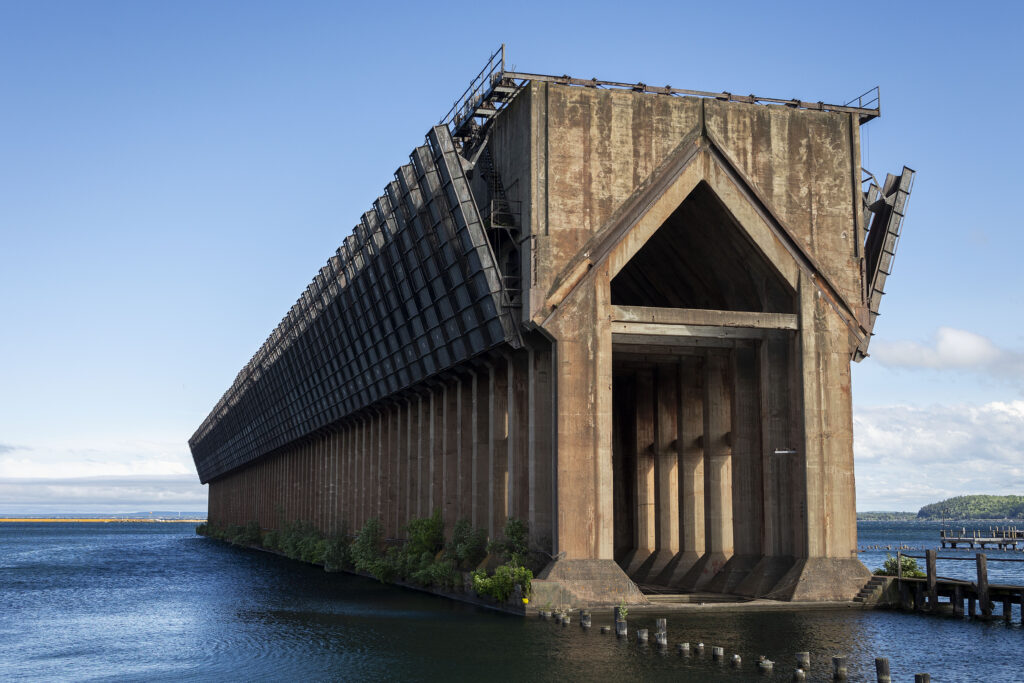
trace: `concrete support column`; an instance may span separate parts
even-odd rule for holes
[[[705,552],[683,580],[683,588],[690,590],[701,590],[707,587],[733,554],[732,480],[731,413],[731,385],[729,357],[725,353],[711,352],[705,358],[703,396],[703,430],[702,443],[704,452]]]
[[[728,559],[734,551],[732,490],[732,413],[730,368],[728,356],[720,354],[710,354],[706,366],[704,428],[706,469],[706,535],[709,553]]]
[[[446,383],[443,390],[444,401],[443,434],[442,489],[442,514],[446,536],[449,537],[457,516],[457,506],[458,488],[457,473],[459,446],[459,427],[458,418],[459,408],[457,383]]]
[[[475,449],[473,436],[474,430],[473,397],[473,385],[474,379],[472,375],[460,379],[457,392],[458,412],[457,420],[458,426],[457,482],[457,519],[472,519],[473,489],[473,466]]]
[[[732,508],[733,554],[725,566],[708,586],[709,590],[726,593],[734,593],[745,578],[752,573],[762,557],[763,503],[761,435],[759,352],[753,343],[739,343],[733,351],[731,360],[732,394],[731,444],[732,450]]]
[[[389,522],[396,535],[399,535],[403,524],[400,517],[400,512],[404,471],[403,466],[403,458],[404,452],[401,447],[403,434],[402,411],[402,403],[395,403],[389,407],[390,424],[389,451],[388,458],[390,463],[391,471],[388,489],[389,513]]]
[[[504,361],[500,361],[490,368],[489,415],[488,464],[490,485],[489,518],[488,534],[492,539],[500,536],[508,516],[508,502],[507,498],[508,480],[508,461],[507,457],[508,441],[508,391],[507,368]]]
[[[552,446],[554,442],[553,424],[551,351],[546,345],[542,348],[528,347],[529,452],[528,457],[529,479],[529,522],[532,541],[545,551],[553,554],[552,502],[554,498]]]
[[[490,418],[490,371],[485,369],[474,374],[472,385],[472,424],[473,428],[472,491],[472,523],[474,528],[482,528],[490,531],[490,495],[489,488],[490,436],[489,432]]]
[[[415,432],[416,436],[415,441],[416,458],[414,487],[413,492],[413,503],[408,514],[410,519],[424,516],[424,502],[428,485],[426,479],[429,475],[429,400],[420,395],[416,401]]]
[[[444,452],[445,440],[445,389],[442,385],[431,388],[430,399],[430,445],[428,498],[424,516],[431,516],[436,509],[443,511],[444,504],[443,497]]]
[[[659,364],[656,369],[655,384],[653,451],[655,490],[655,551],[645,567],[645,581],[653,581],[665,570],[680,550],[679,485],[678,430],[678,364]]]
[[[649,559],[656,547],[655,482],[654,449],[654,378],[652,370],[645,369],[637,371],[635,379],[636,392],[635,397],[635,440],[634,447],[636,471],[635,477],[636,487],[635,493],[636,511],[634,526],[634,549],[624,562],[624,569],[629,576],[635,580],[641,580],[640,574],[645,562]]]
[[[509,515],[529,522],[529,476],[528,465],[530,433],[529,380],[529,358],[526,350],[520,350],[510,358],[508,379],[509,383],[508,398],[509,425],[508,468],[509,476],[508,499]]]

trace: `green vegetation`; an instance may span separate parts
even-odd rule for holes
[[[963,520],[1020,519],[1024,518],[1024,496],[1009,495],[1005,496],[983,495],[970,495],[951,498],[922,507],[917,515],[917,519],[936,520]]]
[[[861,512],[857,513],[857,521],[909,521],[917,519],[917,514],[912,512],[879,511],[873,512]]]
[[[369,519],[353,538],[343,525],[342,532],[332,537],[326,537],[309,522],[299,521],[285,522],[279,511],[278,529],[263,531],[257,522],[221,527],[201,523],[196,529],[197,534],[247,547],[260,547],[306,562],[323,565],[328,572],[348,569],[374,577],[383,582],[399,581],[451,591],[469,583],[479,595],[506,602],[520,585],[525,603],[531,595],[533,572],[527,563],[543,555],[529,549],[527,523],[509,517],[502,538],[488,543],[486,531],[472,528],[470,520],[459,520],[453,527],[451,538],[446,541],[440,510],[436,510],[429,518],[411,520],[405,527],[407,540],[399,541],[385,539],[382,522],[378,518]],[[504,560],[491,575],[479,567],[489,553]]]
[[[478,594],[490,596],[501,602],[507,601],[512,594],[517,584],[521,586],[524,602],[528,601],[532,593],[532,573],[527,567],[505,564],[497,567],[493,575],[489,577],[483,569],[473,572],[473,583],[474,589]]]
[[[899,563],[902,568],[901,573],[903,577],[912,578],[922,578],[927,575],[920,569],[915,558],[904,556],[900,556]],[[898,576],[897,565],[897,557],[892,555],[888,555],[882,566],[874,571],[874,575],[893,576]]]

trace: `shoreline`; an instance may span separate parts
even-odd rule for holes
[[[205,523],[207,519],[165,519],[143,518],[44,518],[19,517],[13,517],[9,518],[0,518],[0,523],[121,523]]]

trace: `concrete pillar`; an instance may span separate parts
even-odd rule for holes
[[[401,403],[395,403],[389,407],[390,426],[388,458],[391,470],[390,474],[387,498],[389,505],[389,518],[391,527],[394,531],[393,535],[397,537],[401,535],[402,523],[399,512],[401,500],[402,477],[404,472],[402,465],[403,456],[402,441],[402,426]]]
[[[532,541],[553,555],[552,502],[554,498],[552,446],[554,442],[552,402],[552,354],[546,342],[541,348],[529,347],[529,370],[528,399],[530,415],[529,434],[529,519]]]
[[[763,502],[760,397],[760,373],[757,349],[753,343],[738,343],[731,356],[732,399],[731,416],[732,476],[731,480],[733,555],[707,588],[716,592],[733,593],[745,578],[752,573],[762,556]]]
[[[457,392],[458,412],[457,420],[458,426],[457,483],[457,519],[473,519],[473,467],[475,450],[474,431],[473,390],[474,375],[469,375],[460,379]]]
[[[412,447],[412,407],[409,399],[404,399],[399,406],[400,440],[399,447],[401,476],[400,480],[398,520],[398,528],[400,529],[408,522],[414,474],[414,451]]]
[[[655,551],[645,568],[645,581],[653,581],[664,571],[680,550],[679,480],[678,433],[678,364],[659,364],[656,368],[655,385],[653,450],[655,490],[654,502],[655,516]]]
[[[473,375],[472,391],[473,458],[472,463],[472,523],[474,528],[490,529],[489,459],[489,444],[490,404],[489,399],[490,371],[485,369]]]
[[[490,494],[488,534],[492,539],[500,536],[508,516],[507,498],[508,478],[508,461],[507,457],[508,441],[508,379],[506,363],[499,360],[490,370],[489,415],[489,468]]]
[[[634,550],[623,563],[625,572],[635,580],[641,580],[640,574],[644,564],[655,550],[656,542],[654,441],[654,376],[650,369],[637,370],[635,378],[635,441],[634,445],[636,514],[634,520]]]
[[[710,352],[705,356],[703,398],[703,443],[705,474],[705,552],[683,580],[682,587],[688,590],[701,590],[707,587],[733,554],[731,414],[731,392],[730,363],[728,355],[720,352]]]
[[[702,358],[697,356],[685,356],[680,359],[679,370],[680,398],[678,408],[679,439],[678,444],[679,474],[680,551],[672,567],[672,574],[663,582],[668,585],[677,586],[682,584],[690,571],[705,553],[705,478],[703,441],[704,421],[704,371]]]
[[[446,383],[443,390],[444,398],[442,485],[442,516],[444,521],[446,537],[449,537],[457,516],[457,506],[458,488],[457,473],[459,446],[459,434],[458,413],[459,409],[458,394],[458,382]]]
[[[704,429],[706,470],[706,535],[709,553],[720,555],[727,559],[734,551],[732,504],[732,418],[730,369],[728,357],[722,354],[710,354],[706,365]]]
[[[416,517],[421,519],[424,515],[424,502],[428,485],[426,479],[429,474],[429,402],[421,395],[417,397],[415,442],[416,454],[416,465],[414,504],[410,510],[410,519]]]
[[[509,481],[509,502],[510,516],[529,521],[529,474],[528,465],[530,433],[529,378],[529,355],[524,349],[514,353],[509,362],[509,451],[508,455]]]

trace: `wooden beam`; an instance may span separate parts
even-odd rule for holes
[[[612,322],[656,324],[678,326],[706,326],[736,328],[798,330],[798,320],[795,314],[759,312],[734,311],[628,306],[618,306],[612,305]]]

